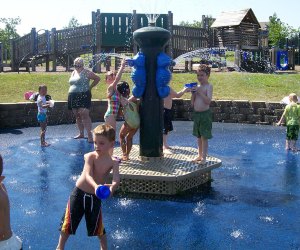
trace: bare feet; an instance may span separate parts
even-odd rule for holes
[[[89,143],[93,143],[93,137],[92,133],[89,132],[88,135],[88,141]]]
[[[51,145],[52,144],[50,144],[46,142],[45,142],[40,145],[43,147],[47,147]]]
[[[163,146],[164,151],[166,149],[170,149],[168,150],[173,149],[168,145],[164,145],[166,146]]]
[[[206,164],[206,160],[204,159],[202,159],[199,163],[200,164],[204,164],[202,165]]]
[[[80,134],[72,138],[76,139],[80,139],[84,138],[84,135]]]
[[[128,161],[129,160],[129,156],[125,155],[123,155],[122,158],[123,161]]]
[[[203,159],[202,157],[198,157],[194,159],[193,158],[192,162],[200,164],[206,164],[206,159]]]
[[[120,158],[117,156],[112,156],[114,159],[115,160],[119,162],[120,164],[121,162],[121,158]]]
[[[170,154],[173,154],[172,151],[166,148],[163,150],[163,154],[168,154],[166,155]]]
[[[198,163],[203,160],[203,158],[199,156],[195,158],[191,161],[194,162]]]

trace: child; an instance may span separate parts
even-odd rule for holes
[[[133,137],[137,131],[139,127],[140,123],[140,117],[138,111],[135,97],[132,96],[131,98],[127,99],[129,97],[130,91],[129,85],[128,83],[123,81],[117,84],[117,91],[120,93],[121,97],[121,103],[123,107],[123,109],[124,117],[125,121],[121,127],[119,135],[122,152],[123,153],[122,160],[126,161],[129,160],[129,155],[132,148],[133,141]]]
[[[0,248],[1,250],[18,249],[22,249],[22,243],[20,239],[12,232],[10,224],[10,206],[7,191],[4,184],[2,183],[5,177],[6,176],[2,176],[3,168],[3,159],[0,153]]]
[[[296,148],[296,143],[298,139],[299,130],[300,118],[300,107],[297,103],[298,99],[296,94],[292,92],[289,96],[290,105],[289,103],[285,108],[283,113],[279,121],[276,125],[280,126],[284,118],[285,119],[287,127],[286,134],[286,147],[285,145],[286,150],[298,151],[297,146]]]
[[[213,91],[213,87],[208,81],[210,74],[210,67],[202,63],[198,68],[196,72],[198,81],[200,82],[200,85],[192,88],[191,104],[193,108],[193,118],[194,122],[193,129],[193,135],[197,137],[198,151],[198,155],[193,161],[201,164],[205,164],[208,151],[208,139],[212,139],[212,114],[210,110],[210,105],[212,98]]]
[[[115,76],[113,72],[108,72],[106,76],[106,82],[108,85],[107,89],[108,107],[106,112],[104,116],[104,120],[106,124],[111,125],[116,131],[116,121],[119,110],[120,104],[120,97],[118,91],[116,90],[116,86],[119,81],[120,81],[123,71],[125,67],[126,61],[124,58],[121,63],[121,65],[116,76]]]
[[[37,98],[37,102],[38,112],[37,117],[39,124],[40,122],[40,127],[41,131],[40,132],[40,136],[41,146],[44,147],[51,146],[45,141],[45,137],[47,125],[47,108],[51,106],[50,105],[49,101],[46,100],[47,90],[47,86],[45,85],[40,85],[39,88],[39,94]]]
[[[185,88],[178,92],[174,91],[171,87],[170,89],[170,92],[168,96],[164,98],[164,119],[163,138],[163,151],[165,154],[169,154],[173,153],[169,150],[172,148],[168,145],[167,140],[168,133],[173,130],[172,117],[173,119],[172,106],[172,102],[173,98],[179,98],[183,96],[183,94],[190,91],[188,88]]]
[[[107,243],[106,234],[102,219],[101,204],[101,200],[96,197],[95,193],[98,185],[107,185],[110,189],[111,195],[113,194],[120,182],[119,171],[119,161],[112,158],[110,154],[111,147],[113,148],[115,141],[115,131],[111,125],[103,124],[98,126],[92,131],[95,150],[84,155],[85,162],[83,170],[69,199],[65,213],[62,219],[60,230],[61,231],[57,249],[63,250],[70,234],[75,234],[81,218],[85,215],[88,236],[98,236],[100,243],[101,249],[107,249]],[[113,173],[112,184],[105,184],[111,169]]]

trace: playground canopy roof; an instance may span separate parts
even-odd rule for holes
[[[214,28],[224,27],[233,26],[238,26],[243,22],[257,24],[260,28],[260,24],[258,21],[251,8],[247,9],[237,11],[221,12],[220,16],[217,17],[214,23],[213,23],[211,27]]]

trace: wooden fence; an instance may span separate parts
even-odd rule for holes
[[[11,41],[10,65],[13,71],[18,71],[24,66],[29,72],[30,66],[34,72],[35,65],[42,62],[46,62],[46,71],[49,71],[49,62],[52,61],[52,71],[56,71],[57,62],[60,62],[68,71],[74,57],[87,53],[97,54],[103,52],[115,52],[124,51],[133,53],[137,53],[138,49],[137,45],[133,41],[133,32],[142,27],[148,26],[148,19],[146,14],[139,14],[134,11],[131,13],[102,13],[98,10],[92,13],[92,24],[68,29],[56,30],[54,27],[51,31],[47,30],[41,30],[37,31],[34,27],[29,34]],[[168,14],[160,14],[156,21],[156,26],[166,28],[172,33],[172,38],[166,48],[166,52],[174,58],[184,53],[197,49],[210,47],[209,29],[185,27],[173,25],[173,14],[169,11]],[[3,45],[0,49],[1,54],[0,59],[0,70],[3,63]]]

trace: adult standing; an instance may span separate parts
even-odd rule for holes
[[[84,68],[84,62],[82,58],[78,57],[74,61],[74,69],[69,80],[70,86],[68,94],[68,107],[74,114],[76,118],[76,123],[79,131],[78,135],[73,138],[75,139],[84,138],[84,130],[86,130],[88,138],[88,142],[93,142],[92,134],[91,129],[92,131],[92,124],[89,112],[91,105],[91,100],[92,96],[91,93],[91,89],[97,85],[100,81],[100,77],[95,74],[91,71]],[[91,79],[92,83],[90,84]]]

